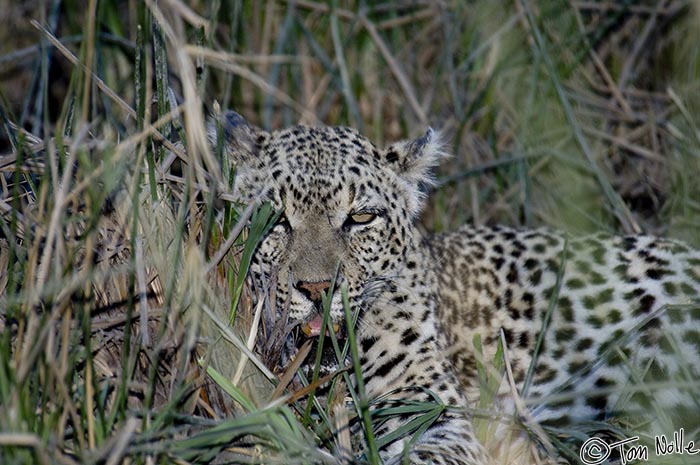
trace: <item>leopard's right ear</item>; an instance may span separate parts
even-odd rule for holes
[[[208,134],[210,142],[215,152],[218,153],[218,148],[221,143],[222,153],[238,164],[250,162],[257,158],[262,142],[267,138],[268,133],[250,124],[239,114],[231,110],[227,110],[222,114],[217,114],[209,121],[208,128]]]

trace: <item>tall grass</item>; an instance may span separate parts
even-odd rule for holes
[[[254,354],[255,336],[271,329],[250,333],[257,316],[244,278],[254,248],[273,212],[236,204],[229,192],[235,169],[206,138],[206,115],[218,106],[233,109],[267,129],[294,124],[344,124],[356,127],[379,144],[419,134],[429,125],[444,130],[455,157],[441,170],[442,187],[434,194],[422,222],[430,230],[448,230],[466,222],[554,226],[577,232],[603,229],[618,232],[642,231],[678,237],[699,246],[700,165],[698,20],[695,2],[456,1],[342,2],[289,1],[93,2],[19,2],[2,9],[7,29],[1,33],[0,142],[0,463],[176,463],[221,461],[277,463],[333,462],[332,452],[343,448],[342,413],[309,408],[275,388],[279,378]],[[369,417],[364,403],[365,429],[408,408],[430,421],[436,406],[392,406]],[[372,446],[362,460],[377,462]]]

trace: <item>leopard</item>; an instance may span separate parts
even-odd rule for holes
[[[465,225],[450,233],[425,234],[418,224],[428,194],[436,185],[435,169],[448,155],[442,135],[430,128],[419,138],[398,141],[380,148],[352,128],[340,126],[294,126],[272,131],[261,130],[230,109],[215,116],[209,130],[211,140],[236,167],[232,196],[244,204],[269,204],[279,215],[258,243],[250,269],[251,279],[263,290],[259,298],[270,300],[286,326],[280,365],[289,365],[299,352],[300,342],[316,344],[331,333],[341,339],[354,334],[356,353],[333,360],[325,346],[319,346],[322,376],[358,367],[350,378],[363,388],[364,402],[433,402],[443,406],[435,420],[408,437],[387,436],[416,417],[409,412],[380,423],[372,437],[385,438],[378,453],[383,463],[479,465],[494,461],[475,433],[475,406],[489,393],[500,410],[539,424],[559,426],[590,421],[607,422],[625,409],[648,413],[650,402],[662,409],[698,409],[700,370],[700,252],[679,241],[644,235],[591,234],[578,237],[554,230]],[[366,456],[366,424],[360,426],[353,457]],[[486,370],[497,381],[484,390],[484,365],[501,358],[501,368]],[[300,371],[310,375],[313,363],[302,363]]]

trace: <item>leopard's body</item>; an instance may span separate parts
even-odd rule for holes
[[[482,464],[489,458],[476,437],[467,410],[481,395],[476,367],[480,352],[474,349],[474,336],[479,335],[483,343],[483,358],[491,361],[502,338],[517,387],[522,391],[541,330],[545,331],[525,396],[537,402],[527,404],[536,420],[557,423],[601,419],[615,410],[630,379],[659,377],[700,380],[700,307],[696,304],[700,286],[700,254],[680,243],[648,237],[593,237],[573,239],[545,230],[521,231],[500,227],[465,227],[451,234],[423,238],[413,223],[421,209],[424,189],[432,183],[431,170],[444,155],[439,142],[431,131],[418,140],[397,143],[381,150],[352,129],[300,126],[270,133],[252,127],[233,111],[221,118],[226,153],[238,165],[234,193],[244,201],[269,201],[283,215],[257,249],[251,273],[260,285],[276,280],[276,305],[293,324],[302,326],[312,333],[318,328],[321,290],[332,294],[329,317],[334,323],[346,321],[340,288],[346,288],[351,311],[360,313],[355,330],[367,397],[430,399],[433,392],[443,403],[464,409],[449,409],[413,443],[408,453],[411,463]],[[657,397],[664,406],[691,405],[694,396],[679,383],[668,385]],[[407,443],[395,440],[380,451],[386,463],[399,463]],[[503,380],[498,398],[503,408],[509,409],[509,384]],[[379,436],[411,418],[407,417],[384,423]],[[286,353],[293,357],[297,343],[290,335]]]
[[[603,420],[622,407],[628,414],[636,409],[646,409],[649,399],[642,390],[645,384],[676,380],[653,393],[655,405],[666,408],[695,406],[700,389],[687,389],[700,380],[700,253],[677,241],[647,236],[611,236],[604,234],[572,238],[547,230],[518,230],[502,227],[464,227],[457,232],[439,237],[432,241],[435,257],[459,257],[444,260],[440,269],[440,314],[457,375],[469,399],[478,398],[480,387],[477,383],[476,356],[471,342],[476,334],[485,339],[484,359],[491,360],[501,337],[507,348],[515,382],[521,389],[525,382],[539,335],[546,326],[536,360],[536,367],[526,394],[531,407],[530,412],[537,421],[563,425],[582,420]]]

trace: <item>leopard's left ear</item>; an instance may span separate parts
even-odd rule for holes
[[[254,126],[247,121],[240,115],[234,111],[228,110],[222,114],[218,111],[218,107],[215,107],[215,116],[209,121],[208,128],[208,134],[210,142],[214,148],[220,143],[223,143],[223,153],[234,161],[239,167],[255,163],[258,157],[260,149],[260,144],[268,135],[266,132]]]
[[[382,154],[386,163],[401,177],[422,191],[435,185],[433,170],[448,154],[444,148],[444,144],[439,133],[429,127],[424,135],[416,139],[397,142],[387,147]]]

